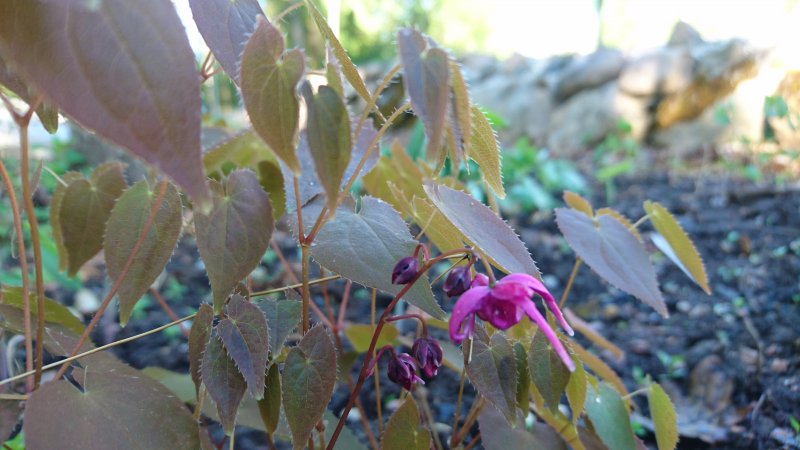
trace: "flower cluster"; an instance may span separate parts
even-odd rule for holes
[[[375,364],[383,353],[389,352],[391,356],[387,369],[387,374],[389,379],[407,390],[411,390],[414,384],[425,384],[423,379],[416,374],[418,369],[428,378],[436,377],[443,358],[443,353],[440,345],[437,340],[424,336],[415,340],[410,353],[397,353],[393,347],[387,345],[380,350],[373,362],[368,373],[372,373]]]

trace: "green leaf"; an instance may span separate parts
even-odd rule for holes
[[[21,99],[30,105],[31,101],[36,94],[36,90],[31,89],[6,63],[0,56],[0,86],[4,86],[15,94]],[[58,110],[47,103],[42,101],[35,111],[47,133],[53,134],[58,130]]]
[[[609,367],[606,363],[573,340],[570,344],[571,350],[573,350],[582,363],[603,380],[611,385],[622,395],[628,395],[628,392],[622,380],[611,367]]]
[[[531,380],[528,365],[527,351],[521,343],[518,342],[514,344],[514,349],[516,365],[517,381],[517,389],[516,396],[518,408],[525,412],[529,411],[529,404],[530,386]]]
[[[336,379],[336,351],[333,343],[325,330],[322,326],[315,326],[303,337],[297,346],[291,349],[286,359],[282,375],[282,398],[286,417],[292,432],[293,448],[297,450],[304,448],[313,429],[322,416],[331,397]]]
[[[64,191],[59,203],[58,220],[60,227],[60,235],[67,257],[68,276],[74,276],[82,265],[103,249],[103,235],[116,199],[122,194],[126,187],[122,164],[109,163],[96,167],[90,179],[79,179],[72,181]]]
[[[420,421],[417,407],[413,397],[409,396],[406,400],[392,415],[386,424],[384,432],[381,438],[381,450],[429,450],[431,446],[431,436],[429,430],[420,426]]]
[[[487,207],[467,194],[442,185],[430,183],[425,185],[425,191],[434,205],[450,222],[457,229],[462,233],[470,245],[476,247],[488,258],[491,263],[506,273],[526,273],[537,278],[541,278],[539,271],[524,244],[507,223],[506,223]]]
[[[544,398],[547,405],[552,411],[556,411],[559,405],[561,396],[564,392],[570,377],[570,372],[553,350],[549,341],[542,332],[536,332],[531,341],[528,360],[531,378]]]
[[[341,67],[335,53],[329,44],[326,49],[326,52],[328,59],[326,66],[326,73],[325,73],[327,85],[331,87],[340,97],[345,98],[345,93],[342,78]]]
[[[441,252],[456,249],[463,248],[463,242],[465,239],[458,230],[453,227],[453,226],[444,215],[427,200],[420,198],[413,198],[413,216],[416,224],[425,230],[425,234]]]
[[[428,40],[419,32],[409,28],[402,28],[397,35],[398,52],[403,69],[403,83],[411,101],[411,106],[424,125],[426,136],[428,141],[426,153],[430,161],[437,161],[444,137],[445,123],[449,97],[449,57],[444,50],[437,48],[428,48]]]
[[[451,114],[455,117],[455,121],[461,140],[457,143],[463,152],[468,151],[469,143],[472,130],[472,115],[470,98],[467,86],[459,65],[455,60],[449,59],[449,68],[451,76],[451,88],[452,92],[451,101]]]
[[[355,350],[360,353],[364,353],[368,350],[373,334],[373,328],[371,325],[359,324],[349,324],[345,330],[345,334]],[[400,333],[396,327],[390,324],[386,324],[382,329],[375,348],[379,349],[386,345],[392,344]]]
[[[606,383],[602,382],[596,387],[589,383],[587,387],[586,411],[596,433],[601,440],[609,449],[622,450],[636,450],[636,445],[627,409],[619,394]]]
[[[168,184],[164,196],[153,223],[129,269],[127,274],[117,293],[120,311],[120,322],[123,326],[127,323],[134,306],[161,273],[169,259],[180,235],[182,223],[182,206],[178,192],[172,184]],[[107,224],[104,245],[104,249],[108,274],[112,280],[117,280],[127,262],[131,251],[144,228],[158,195],[150,189],[145,181],[140,181],[123,193],[115,204]]]
[[[202,381],[201,370],[203,355],[209,342],[212,331],[213,318],[214,316],[213,309],[208,303],[202,303],[199,308],[197,314],[194,318],[188,340],[188,354],[191,378],[195,385],[195,394],[199,392],[200,385]]]
[[[62,203],[64,195],[68,186],[74,181],[84,178],[79,172],[69,172],[61,176],[64,183],[57,183],[52,195],[50,203],[49,216],[53,237],[58,253],[58,270],[66,270],[69,262],[66,248],[64,247],[60,221],[59,217],[60,213],[60,207]]]
[[[301,302],[287,299],[281,300],[264,298],[255,300],[254,304],[262,310],[266,316],[269,332],[269,343],[272,354],[275,355],[279,354],[286,338],[300,323],[302,306]]]
[[[697,284],[702,288],[704,292],[710,295],[711,293],[705,268],[701,257],[691,240],[678,222],[667,209],[657,202],[645,201],[644,207],[650,220],[657,231],[666,239],[668,246],[672,251],[664,253]]]
[[[264,314],[259,308],[238,295],[233,295],[227,305],[227,313],[217,326],[217,331],[229,355],[233,359],[246,382],[250,393],[255,399],[260,399],[264,391],[265,371],[266,373],[269,350],[267,321]]]
[[[672,450],[676,448],[679,438],[677,426],[677,417],[675,409],[669,397],[658,383],[653,383],[649,386],[648,395],[648,401],[650,412],[655,428],[656,438],[659,450]]]
[[[67,308],[54,300],[45,297],[45,307],[44,318],[47,323],[63,325],[67,329],[79,335],[82,334],[85,328],[83,322],[77,317]],[[24,307],[22,287],[3,286],[0,292],[0,304],[5,305],[12,306],[22,311]],[[30,310],[32,317],[32,322],[35,322],[34,316],[38,315],[38,311],[37,298],[35,293],[29,293],[29,300]]]
[[[500,413],[492,408],[483,408],[478,417],[478,422],[481,433],[481,443],[486,450],[568,450],[561,438],[553,429],[542,423],[535,423],[531,432],[526,429],[523,417],[520,413],[513,424],[509,424]]]
[[[113,0],[98,2],[76,1],[10,0],[0,3],[0,53],[55,106],[84,127],[137,155],[172,178],[196,200],[205,200],[207,193],[200,157],[200,135],[201,113],[200,84],[192,51],[180,20],[171,2],[167,0],[140,2]]]
[[[344,173],[350,161],[351,145],[351,128],[347,109],[342,99],[333,88],[326,86],[320,86],[317,94],[313,93],[310,83],[306,81],[302,86],[302,93],[305,98],[308,111],[307,126],[306,132],[310,151],[314,161],[317,175],[326,194],[328,208],[335,209]]]
[[[208,393],[216,405],[219,416],[225,432],[228,436],[233,433],[237,412],[247,387],[245,380],[237,368],[235,363],[226,350],[218,335],[212,335],[206,347],[203,357],[201,370],[202,380],[206,387]]]
[[[30,395],[26,405],[24,426],[25,444],[28,449],[45,449],[70,448],[91,450],[96,449],[134,449],[173,450],[177,442],[184,448],[199,449],[198,426],[188,409],[161,384],[138,371],[116,361],[108,354],[96,354],[81,359],[82,369],[74,368],[73,379],[80,387],[67,380],[56,380],[44,384]]]
[[[335,219],[328,221],[320,230],[311,249],[311,254],[318,263],[329,270],[368,287],[376,288],[394,295],[400,291],[404,286],[391,284],[391,274],[393,266],[402,258],[412,254],[417,243],[411,236],[407,225],[400,216],[390,205],[372,197],[361,197],[361,210],[356,211],[353,199],[346,199],[337,210]],[[445,314],[434,298],[430,285],[426,277],[421,277],[403,298],[410,303],[436,318],[444,320]],[[303,208],[304,222],[307,233],[322,209],[320,202],[313,202]]]
[[[217,60],[228,75],[235,83],[239,85],[239,68],[241,56],[248,38],[256,26],[256,17],[265,15],[257,0],[190,0],[189,3],[194,21],[198,29]]]
[[[489,338],[482,328],[476,328],[476,333],[472,343],[472,358],[465,369],[470,381],[480,394],[484,397],[502,413],[510,424],[514,424],[516,419],[517,372],[514,352],[513,348],[501,332],[497,332]],[[462,346],[466,355],[468,351],[468,346]]]
[[[503,184],[501,168],[501,157],[499,147],[495,133],[490,123],[482,111],[477,106],[472,106],[472,124],[470,142],[468,153],[470,158],[476,162],[480,167],[482,178],[492,189],[499,198],[505,198],[505,192]]]
[[[257,25],[244,48],[241,63],[241,90],[244,103],[254,129],[258,134],[283,162],[287,164],[295,174],[300,172],[300,165],[295,154],[299,117],[299,104],[295,89],[305,70],[304,56],[302,50],[296,49],[284,52],[284,40],[280,31],[268,22],[262,15],[257,18]]]
[[[653,308],[664,317],[669,316],[658,284],[655,273],[643,245],[627,227],[611,215],[600,215],[592,219],[580,211],[563,208],[556,208],[556,218],[559,228],[570,246],[598,275],[616,287],[638,298]]]
[[[572,421],[573,425],[577,424],[578,420],[583,412],[585,404],[587,392],[587,387],[586,372],[580,359],[575,354],[571,354],[576,369],[570,374],[568,382],[565,389],[567,398],[572,412]]]
[[[266,430],[269,435],[273,434],[277,428],[280,419],[281,395],[280,372],[279,373],[278,363],[273,363],[266,372],[264,383],[265,387],[262,398],[257,402],[260,414]]]
[[[254,172],[244,169],[229,173],[224,185],[211,180],[212,200],[212,207],[207,215],[200,212],[195,212],[195,221],[197,246],[206,266],[212,290],[214,309],[216,313],[220,312],[225,301],[233,288],[259,264],[268,246],[274,226],[272,210],[268,196],[261,186]]]

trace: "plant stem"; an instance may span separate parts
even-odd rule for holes
[[[301,283],[296,283],[298,284],[289,285],[277,288],[251,293],[251,297],[259,297],[269,295],[269,294],[283,292],[288,290],[302,287],[304,285]],[[332,275],[329,276],[309,281],[308,285],[314,285],[324,283],[342,278],[340,275]]]
[[[126,278],[130,269],[154,223],[157,214],[162,204],[168,185],[167,181],[160,181],[158,187],[158,193],[152,206],[146,221],[134,245],[128,258],[119,275],[106,295],[99,308],[77,342],[70,355],[71,356],[76,355],[102,316],[106,309]],[[67,364],[63,364],[56,374],[55,379],[59,379],[63,375],[67,368]]]
[[[23,307],[25,348],[26,354],[25,367],[28,372],[33,371],[33,341],[31,329],[31,316],[29,287],[29,272],[20,212],[15,191],[9,175],[3,162],[0,159],[0,172],[9,198],[18,249],[18,255],[22,279],[22,291]],[[33,377],[26,380],[26,390],[29,392],[33,390],[35,386]]]
[[[473,438],[470,442],[465,448],[464,446],[464,450],[469,450],[473,448],[481,439],[481,432],[479,431]]]
[[[382,401],[380,390],[380,375],[378,371],[374,371],[374,382],[376,397],[377,425],[379,435],[382,435],[383,431]],[[374,333],[376,325],[375,324],[377,289],[372,289],[370,319],[370,324]]]
[[[388,322],[393,322],[406,319],[410,319],[412,318],[417,320],[421,324],[422,328],[422,332],[423,336],[427,338],[428,332],[427,324],[423,317],[419,314],[405,314],[403,315],[399,315],[390,317],[385,320]]]
[[[401,69],[401,65],[397,64],[386,74],[370,98],[359,119],[356,129],[355,136],[359,135],[370,112],[374,109],[380,95],[389,84],[396,73]],[[386,119],[381,116],[384,121]]]
[[[639,225],[640,225],[649,219],[649,215],[645,214],[644,216],[639,219],[631,225],[631,229],[637,229]]]
[[[464,423],[461,428],[460,432],[455,434],[455,438],[451,444],[451,448],[461,443],[468,433],[471,427],[477,419],[478,415],[485,404],[483,397],[479,397],[475,402],[472,407]]]
[[[309,326],[309,312],[310,296],[309,273],[309,261],[310,263],[309,246],[304,243],[301,246],[302,272],[302,330],[304,335],[308,332]]]
[[[156,301],[172,321],[178,320],[178,317],[172,309],[168,304],[162,295],[154,287],[150,287],[150,292]],[[180,328],[185,337],[188,339],[189,335],[189,331],[185,327],[181,325]]]
[[[582,263],[582,259],[580,257],[576,257],[575,261],[568,280],[567,284],[559,302],[559,309],[563,309],[570,292],[579,269]]]
[[[275,16],[272,20],[273,24],[279,22],[288,14],[298,8],[304,6],[304,2],[302,1],[298,1],[298,2],[288,7]]]
[[[460,416],[461,407],[463,398],[463,394],[465,383],[465,376],[466,364],[464,364],[460,373],[459,391],[458,392],[456,407],[454,415],[453,425],[452,426],[453,434],[451,437],[450,446],[452,449],[458,424],[458,420]]]

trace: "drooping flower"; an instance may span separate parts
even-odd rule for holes
[[[445,280],[443,288],[445,293],[450,297],[454,297],[459,296],[468,290],[472,281],[470,271],[470,265],[453,268]]]
[[[543,300],[567,334],[573,335],[573,331],[564,318],[554,298],[540,281],[528,274],[517,273],[506,276],[490,287],[488,278],[482,274],[477,275],[471,284],[470,289],[463,293],[456,303],[449,322],[450,337],[455,343],[459,343],[473,334],[475,315],[499,329],[505,330],[515,325],[526,315],[536,324],[549,340],[559,357],[570,370],[574,370],[574,363],[544,317],[537,309],[532,300],[535,293],[544,299]]]
[[[441,365],[443,357],[443,353],[440,345],[436,339],[425,337],[421,337],[416,340],[412,346],[411,353],[418,362],[422,371],[426,377],[431,378],[437,375],[438,369]]]
[[[425,384],[423,380],[416,374],[417,367],[417,363],[412,356],[406,353],[396,354],[392,351],[392,358],[389,362],[387,370],[387,374],[390,380],[406,389],[410,391],[414,383]]]
[[[399,260],[393,269],[391,279],[393,284],[407,284],[416,276],[419,269],[419,265],[416,256],[408,256]]]

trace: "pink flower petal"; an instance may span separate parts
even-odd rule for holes
[[[531,301],[522,306],[530,319],[536,323],[541,331],[552,345],[556,353],[568,369],[571,372],[575,370],[575,365],[563,345],[558,338],[555,333],[550,327],[546,320]]]
[[[474,315],[482,306],[490,291],[489,287],[478,286],[470,289],[460,296],[456,303],[452,314],[449,321],[449,331],[451,340],[456,344],[460,343],[465,339],[471,335],[474,327]]]

